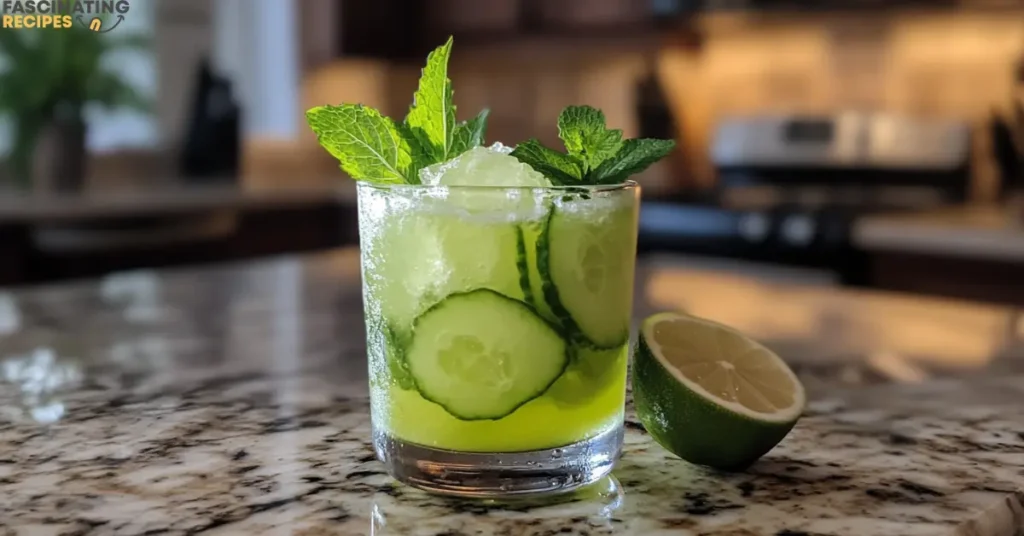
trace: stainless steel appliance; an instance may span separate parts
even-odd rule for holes
[[[857,218],[871,212],[924,210],[965,201],[971,184],[971,128],[959,121],[914,119],[882,114],[846,113],[831,116],[757,116],[725,119],[717,126],[710,151],[717,175],[717,187],[707,195],[645,200],[641,221],[641,250],[666,250],[764,261],[779,264],[816,267],[835,272],[844,282],[855,283],[863,277],[863,255],[851,244],[850,233]]]

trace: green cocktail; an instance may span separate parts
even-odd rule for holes
[[[559,119],[559,132],[568,152],[554,151],[531,139],[512,148],[482,145],[487,111],[468,121],[456,124],[445,70],[451,42],[430,55],[410,116],[400,123],[358,105],[314,108],[307,116],[322,145],[341,161],[343,170],[361,181],[358,188],[360,236],[374,443],[378,456],[398,480],[436,492],[468,496],[492,496],[569,490],[608,474],[621,448],[640,188],[627,177],[666,155],[673,145],[659,140],[622,140],[622,132],[607,129],[602,112],[588,107],[569,107]]]
[[[599,435],[621,425],[625,384],[636,241],[637,187],[630,185],[589,188],[587,193],[569,193],[563,188],[494,188],[361,185],[359,191],[365,309],[367,313],[374,427],[396,439],[433,448],[472,452],[518,452],[560,447]]]

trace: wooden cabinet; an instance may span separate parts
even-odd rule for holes
[[[536,37],[559,39],[591,36],[598,40],[616,39],[623,33],[635,36],[639,31],[654,30],[652,10],[648,2],[636,0],[375,0],[341,2],[338,55],[416,61],[451,35],[464,45],[475,45],[512,42],[525,38]]]
[[[518,31],[521,23],[521,0],[491,0],[484,2],[477,0],[429,0],[425,20],[428,27],[428,34],[436,39],[443,35],[466,33],[481,35],[487,32],[509,35]]]
[[[881,290],[940,296],[1024,307],[1024,261],[976,259],[959,257],[884,251],[876,251],[869,254],[870,286]]]
[[[575,27],[579,28],[592,27],[601,27],[606,28],[618,25],[625,26],[642,24],[648,22],[651,17],[651,10],[648,2],[635,0],[543,0],[538,3],[540,7],[540,18],[543,25],[554,28]]]
[[[424,22],[427,11],[426,0],[347,0],[341,2],[340,19],[340,29],[337,33],[338,39],[338,55],[373,58],[396,59],[421,58],[424,54]]]

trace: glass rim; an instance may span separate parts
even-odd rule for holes
[[[639,184],[631,179],[623,182],[607,185],[542,186],[510,186],[488,185],[436,185],[399,183],[391,184],[375,183],[367,181],[356,181],[357,189],[363,189],[381,191],[412,191],[421,192],[476,191],[480,192],[493,191],[568,192],[578,192],[582,190],[605,193],[634,190],[640,188]]]

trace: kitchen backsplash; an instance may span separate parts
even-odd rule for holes
[[[515,33],[524,13],[531,13],[535,24],[548,27],[607,28],[646,22],[649,12],[646,0],[426,0],[430,29],[437,34],[468,32],[478,35],[485,32]]]
[[[890,13],[885,15],[727,15],[709,16],[704,19],[705,43],[699,52],[666,48],[659,56],[659,72],[692,164],[702,182],[711,181],[706,149],[713,125],[723,116],[768,112],[829,112],[845,110],[883,111],[914,116],[940,116],[968,120],[980,128],[993,110],[1006,108],[1011,93],[1014,63],[1024,56],[1024,8],[1018,12],[1007,11],[943,13],[931,12]]]
[[[948,14],[908,13],[885,15],[838,15],[814,17],[761,17],[745,21],[740,15],[707,18],[708,38],[699,75],[716,96],[711,105],[725,112],[758,110],[771,107],[814,111],[848,107],[867,107],[908,114],[949,115],[973,119],[998,104],[1006,105],[1013,74],[1013,64],[1024,55],[1024,8],[1019,12],[987,12]]]

